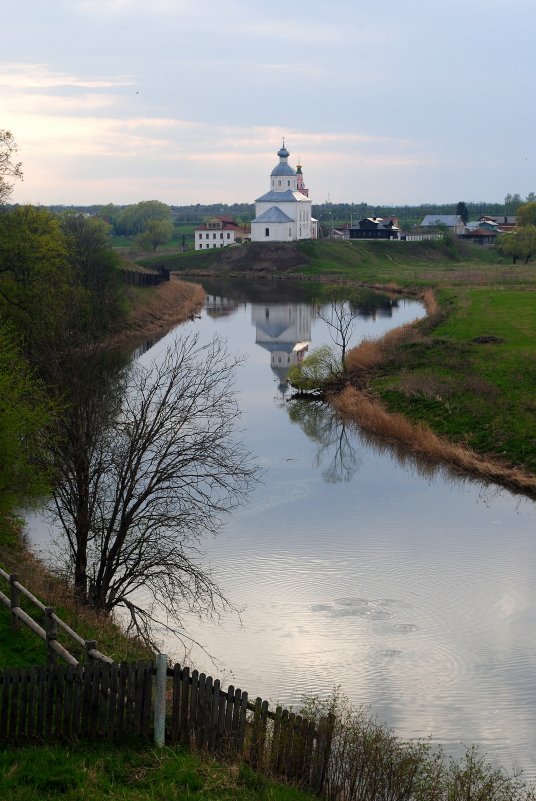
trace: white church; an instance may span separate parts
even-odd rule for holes
[[[289,152],[286,148],[283,139],[283,145],[277,153],[279,162],[272,171],[270,177],[270,191],[256,199],[255,219],[251,222],[251,242],[283,242],[317,238],[317,221],[312,218],[312,204],[304,184],[301,164],[294,170],[288,163]]]

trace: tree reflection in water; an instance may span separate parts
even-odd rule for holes
[[[304,432],[317,446],[313,461],[314,467],[318,469],[324,467],[321,473],[323,480],[328,483],[349,482],[360,466],[360,461],[355,444],[355,435],[349,424],[339,418],[332,407],[319,400],[300,400],[296,399],[285,405],[291,422],[298,424]]]

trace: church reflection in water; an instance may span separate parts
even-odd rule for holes
[[[256,329],[256,337],[255,342],[270,353],[270,364],[273,371],[278,378],[280,390],[284,395],[288,387],[287,376],[290,368],[301,361],[307,353],[311,342],[311,327],[313,319],[314,310],[312,305],[305,303],[251,303],[251,309],[252,321]]]
[[[289,388],[287,378],[290,368],[301,361],[310,350],[312,325],[320,310],[329,317],[329,306],[320,305],[316,302],[307,302],[272,300],[265,286],[257,286],[258,296],[263,300],[249,301],[251,312],[251,321],[256,330],[255,343],[270,353],[270,366],[277,379],[279,391],[285,396]],[[362,290],[348,302],[354,316],[369,320],[376,320],[383,317],[391,317],[399,302],[396,297],[381,294],[368,290]],[[224,285],[208,285],[204,307],[208,316],[214,319],[232,315],[240,309],[245,309],[248,304],[244,297],[233,297],[232,293],[226,294]],[[280,296],[284,294],[282,288],[278,286]]]

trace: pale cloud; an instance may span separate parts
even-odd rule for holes
[[[72,7],[78,12],[109,16],[138,10],[144,13],[149,13],[149,11],[146,0],[105,0],[77,0],[77,2],[72,3]],[[189,9],[193,9],[197,7],[195,3],[191,0],[151,0],[150,8],[150,12],[161,11],[172,13]]]
[[[268,7],[242,0],[210,1],[202,8],[192,0],[129,0],[59,0],[45,7],[36,0],[24,0],[6,17],[0,71],[0,124],[15,133],[24,167],[26,191],[35,183],[41,200],[61,200],[63,175],[70,175],[68,187],[78,185],[80,201],[97,191],[97,178],[113,188],[117,201],[139,200],[154,181],[153,197],[161,190],[186,203],[201,197],[222,202],[250,199],[261,192],[284,135],[294,164],[301,156],[314,200],[329,195],[350,201],[365,196],[378,203],[398,196],[403,203],[503,197],[508,191],[525,195],[534,188],[529,167],[535,111],[523,98],[530,97],[530,33],[536,20],[536,7],[527,1],[522,14],[510,15],[495,0],[451,1],[451,15],[432,5],[423,15],[420,1],[409,0],[394,25],[385,25],[385,16],[369,13],[365,0],[334,0],[329,6],[319,0],[272,0]],[[516,115],[497,115],[496,96],[509,97],[516,107]]]
[[[126,78],[104,79],[88,79],[56,71],[46,64],[40,63],[36,64],[18,63],[0,63],[0,86],[10,89],[46,89],[64,87],[94,89],[132,85],[132,81]]]

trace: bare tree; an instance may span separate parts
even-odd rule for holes
[[[95,381],[85,369],[94,389],[69,406],[52,447],[58,472],[52,508],[64,534],[69,570],[79,598],[105,613],[121,607],[128,609],[132,627],[148,638],[149,626],[165,609],[170,625],[179,627],[183,612],[212,613],[226,600],[206,569],[198,563],[202,536],[216,533],[223,518],[242,501],[258,474],[249,454],[235,440],[238,412],[232,380],[238,360],[229,356],[221,339],[201,346],[196,335],[176,340],[160,361],[145,367],[136,364],[124,372],[122,379]]]
[[[18,148],[16,142],[12,133],[8,130],[0,129],[0,204],[5,203],[11,192],[14,186],[5,179],[11,178],[18,180],[22,180],[22,163],[13,161]]]
[[[327,325],[333,343],[340,350],[342,371],[345,376],[347,371],[346,358],[348,347],[354,332],[354,325],[359,313],[357,309],[344,295],[338,287],[327,287],[324,293],[322,302],[329,301],[326,311],[321,305],[318,315]]]
[[[326,465],[322,471],[322,478],[327,483],[349,482],[359,468],[360,460],[352,430],[345,421],[338,417],[334,409],[321,401],[313,401],[295,400],[285,406],[291,422],[299,424],[303,431],[317,446],[313,464],[316,469]]]

